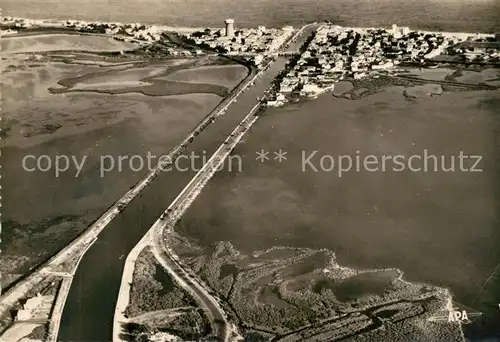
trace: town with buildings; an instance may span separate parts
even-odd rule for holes
[[[136,23],[117,23],[91,22],[75,20],[57,21],[4,17],[1,25],[5,28],[1,30],[1,36],[13,35],[23,30],[35,27],[40,28],[70,29],[82,33],[87,33],[108,35],[120,41],[132,41],[146,47],[164,41],[166,32],[177,32],[186,43],[199,48],[186,50],[171,47],[162,49],[162,53],[174,56],[202,55],[204,50],[211,50],[215,52],[231,56],[240,56],[252,62],[257,66],[262,65],[266,55],[275,51],[293,34],[294,29],[291,25],[281,28],[267,28],[263,26],[246,29],[235,29],[234,20],[230,19],[224,20],[225,28],[187,29],[181,29],[158,25],[147,25]]]
[[[470,34],[412,31],[407,27],[399,27],[393,24],[392,29],[374,28],[350,28],[331,25],[323,25],[316,32],[313,38],[307,45],[297,61],[290,66],[285,76],[281,79],[273,97],[267,101],[267,106],[278,106],[283,104],[293,95],[314,97],[322,93],[333,89],[336,82],[345,79],[360,79],[365,77],[383,74],[390,75],[398,72],[398,65],[426,65],[440,61],[446,62],[496,64],[500,63],[500,47],[497,39],[494,35],[482,34],[468,35]]]
[[[137,23],[99,22],[93,22],[73,20],[58,21],[5,17],[1,23],[1,36],[10,36],[26,30],[43,28],[51,30],[68,30],[75,31],[82,34],[96,34],[109,36],[119,41],[135,43],[141,48],[162,56],[183,57],[188,57],[204,54],[201,49],[184,48],[176,44],[165,44],[168,40],[165,34],[169,32],[173,32],[173,28],[168,26],[154,25],[146,25]],[[193,29],[187,28],[183,29],[179,28],[177,32],[181,35],[186,33],[183,31],[194,31]]]
[[[320,26],[286,70],[272,96],[266,97],[267,106],[279,106],[287,102],[291,96],[315,97],[322,93],[334,89],[335,83],[345,79],[359,80],[365,77],[383,74],[390,75],[397,73],[400,66],[411,65],[428,65],[439,62],[450,63],[500,64],[500,45],[498,35],[415,31],[407,27],[399,27],[393,24],[391,29],[379,28],[365,28],[343,27],[327,23]],[[226,18],[224,28],[214,29],[209,28],[177,32],[180,39],[188,45],[189,49],[180,50],[170,46],[161,46],[158,51],[163,54],[175,56],[201,55],[208,51],[244,58],[258,67],[262,67],[268,58],[274,58],[279,47],[297,31],[291,26],[280,28],[268,28],[261,26],[254,28],[235,28],[235,20]],[[91,22],[72,20],[57,22],[5,17],[2,24],[9,29],[2,29],[2,35],[10,35],[27,28],[36,27],[44,27],[72,29],[79,32],[105,34],[124,41],[133,41],[142,45],[151,47],[166,40],[165,33],[173,28],[154,25]]]
[[[6,30],[2,30],[2,35],[7,35],[14,34],[20,31],[34,27],[40,28],[65,29],[71,29],[83,33],[94,33],[112,35],[118,35],[123,36],[123,39],[129,38],[129,40],[137,40],[149,43],[161,40],[161,34],[166,28],[156,25],[146,25],[135,23],[113,23],[91,22],[75,20],[57,21],[30,19],[9,17],[4,17],[1,24],[10,28]]]
[[[187,35],[187,39],[191,42],[201,47],[212,49],[228,55],[234,55],[248,57],[258,66],[261,65],[266,56],[274,52],[293,34],[294,30],[293,26],[288,26],[281,28],[267,28],[263,26],[258,26],[257,28],[241,29],[235,30],[233,18],[225,20],[225,28],[217,30],[208,29],[192,33]]]

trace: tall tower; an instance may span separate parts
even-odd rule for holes
[[[232,38],[233,36],[234,38],[234,20],[232,19],[227,19],[225,20],[226,30],[226,37]]]
[[[395,34],[398,32],[398,26],[396,24],[392,24],[392,33]]]

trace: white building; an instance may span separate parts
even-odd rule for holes
[[[393,34],[399,33],[398,32],[398,26],[396,24],[392,24],[392,30],[391,30]]]
[[[301,91],[302,94],[307,95],[314,95],[320,92],[321,90],[321,89],[318,85],[311,83],[309,83],[304,85],[302,90]]]
[[[263,55],[259,54],[254,57],[254,61],[255,65],[260,65],[262,63],[264,58]]]
[[[372,70],[386,70],[392,68],[394,65],[392,61],[387,61],[387,62],[380,64],[376,65],[372,65]]]
[[[281,105],[282,103],[280,101],[274,100],[270,100],[268,101],[267,101],[266,105],[270,107],[277,107]]]

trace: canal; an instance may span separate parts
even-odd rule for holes
[[[114,312],[126,256],[139,241],[169,204],[188,183],[195,174],[195,170],[179,171],[172,167],[172,171],[167,171],[160,175],[155,181],[127,206],[125,210],[106,227],[96,242],[86,253],[80,263],[74,278],[63,312],[58,340],[63,341],[108,342],[112,340],[112,332]],[[184,155],[210,156],[223,142],[235,127],[247,114],[256,103],[256,98],[261,96],[285,65],[287,59],[279,58],[252,87],[238,97],[237,101],[228,108],[227,112],[204,130],[187,148]]]

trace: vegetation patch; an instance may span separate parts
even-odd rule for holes
[[[356,270],[337,266],[334,254],[326,250],[319,250],[292,248],[274,248],[249,255],[243,255],[227,242],[220,242],[211,249],[202,251],[174,233],[168,233],[170,244],[196,273],[225,300],[224,308],[239,325],[247,341],[269,340],[269,336],[281,337],[285,341],[314,341],[337,340],[383,329],[386,324],[394,324],[403,320],[422,319],[442,309],[446,303],[446,293],[438,288],[411,283],[401,280],[401,272],[395,269],[367,270]]]
[[[152,252],[147,248],[140,253],[135,265],[134,275],[130,293],[130,303],[127,307],[125,313],[127,317],[135,317],[149,312],[187,306],[197,306],[192,297],[175,283],[175,282],[168,274],[157,262]]]

